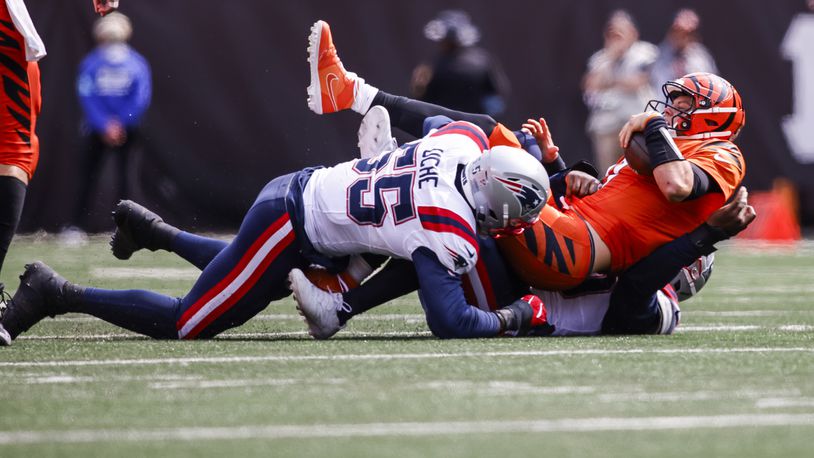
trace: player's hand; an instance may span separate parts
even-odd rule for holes
[[[736,192],[731,201],[710,215],[706,222],[710,226],[723,230],[730,238],[745,229],[756,217],[756,213],[754,208],[748,204],[748,190],[744,187],[740,187]]]
[[[584,172],[578,171],[571,171],[565,176],[566,188],[566,197],[574,196],[580,198],[595,193],[601,186],[600,181],[594,177]]]
[[[521,130],[533,136],[541,149],[543,155],[542,160],[543,163],[549,163],[557,159],[559,148],[554,144],[551,132],[544,118],[540,117],[539,120],[529,119],[523,124]]]
[[[529,331],[537,327],[547,324],[547,311],[542,300],[536,295],[528,294],[517,300],[511,304],[500,309],[495,312],[498,316],[502,325],[503,330],[507,335],[522,336],[527,335]]]
[[[118,8],[119,0],[93,0],[93,3],[95,12],[103,16],[113,11]]]
[[[127,132],[123,125],[118,122],[112,121],[108,123],[108,124],[102,136],[104,143],[109,146],[114,147],[121,146],[127,139]]]
[[[622,128],[619,134],[619,140],[621,148],[627,148],[631,137],[636,132],[643,132],[649,120],[657,116],[662,116],[661,113],[654,111],[648,111],[633,115],[630,118]]]

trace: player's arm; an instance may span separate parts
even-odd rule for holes
[[[678,202],[699,197],[709,192],[717,190],[707,173],[701,168],[692,162],[686,161],[667,130],[667,124],[663,116],[659,113],[651,111],[633,115],[621,130],[619,136],[621,147],[626,149],[634,132],[644,132],[654,178],[659,188],[667,199],[672,202]]]
[[[755,217],[754,208],[749,205],[747,200],[748,194],[745,188],[740,188],[732,201],[713,213],[706,222],[694,230],[662,246],[627,270],[621,275],[611,296],[609,308],[602,325],[603,333],[616,334],[636,334],[649,332],[657,318],[651,305],[656,292],[673,279],[682,268],[689,265],[701,256],[707,255],[715,251],[714,244],[733,236],[747,227]]]
[[[470,338],[495,336],[502,332],[501,323],[496,314],[478,309],[469,305],[464,296],[461,277],[449,271],[432,251],[425,247],[421,247],[412,252],[412,258],[418,278],[420,299],[425,312],[428,325],[433,334],[440,338]]]
[[[425,312],[428,325],[433,334],[440,338],[473,338],[497,336],[505,332],[522,334],[541,320],[545,323],[545,310],[540,300],[534,296],[527,296],[495,312],[487,312],[468,304],[464,296],[460,275],[451,273],[438,259],[434,253],[422,246],[413,252],[412,257],[419,284],[419,295]]]

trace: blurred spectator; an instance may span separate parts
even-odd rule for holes
[[[706,48],[699,40],[699,33],[700,19],[694,11],[689,9],[682,9],[677,13],[671,26],[659,47],[659,54],[651,73],[651,82],[655,90],[660,92],[662,86],[665,82],[676,79],[689,73],[702,72],[718,73],[714,60]]]
[[[414,97],[421,100],[458,110],[475,113],[484,113],[494,116],[502,114],[510,88],[508,80],[501,68],[488,51],[474,45],[480,40],[480,31],[471,21],[467,13],[456,9],[442,12],[424,26],[424,36],[430,40],[438,43],[439,53],[433,64],[421,64],[414,70],[411,84]]]
[[[144,58],[127,44],[132,32],[131,20],[116,11],[96,21],[93,32],[97,47],[81,62],[78,80],[77,89],[86,122],[85,155],[81,171],[80,198],[75,209],[73,223],[82,226],[91,203],[91,192],[98,184],[106,153],[114,156],[118,169],[118,189],[115,197],[124,199],[129,191],[128,160],[139,139],[139,126],[142,116],[149,105],[151,96],[151,78],[149,65]]]
[[[596,168],[602,173],[617,161],[622,152],[619,143],[618,135],[621,128],[631,115],[642,111],[653,94],[649,82],[650,69],[657,56],[657,48],[652,44],[639,40],[639,33],[631,16],[626,11],[618,10],[611,14],[604,31],[604,47],[592,55],[588,62],[588,69],[583,81],[584,99],[590,111],[587,126],[587,131],[593,142]]]

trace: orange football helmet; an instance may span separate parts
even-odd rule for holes
[[[733,140],[745,124],[746,117],[741,98],[738,92],[728,81],[714,74],[699,72],[686,75],[676,80],[665,83],[662,88],[665,98],[664,102],[653,100],[649,102],[647,108],[661,112],[668,107],[676,112],[672,125],[676,132],[676,137],[688,139],[719,138]],[[687,95],[693,98],[691,109],[680,109],[671,103],[679,95]]]

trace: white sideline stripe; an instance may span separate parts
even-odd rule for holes
[[[460,358],[469,357],[533,357],[593,355],[597,356],[635,354],[712,354],[757,353],[789,353],[793,352],[814,353],[814,347],[807,348],[799,347],[756,347],[752,348],[714,348],[704,349],[694,348],[654,349],[650,348],[615,350],[605,349],[559,350],[485,352],[424,353],[384,354],[348,354],[326,355],[278,355],[254,356],[206,357],[163,358],[48,361],[30,361],[0,362],[0,367],[70,367],[93,366],[120,366],[174,364],[192,364],[196,363],[209,364],[309,361],[380,361],[422,359]]]
[[[580,418],[551,420],[422,422],[346,424],[286,425],[261,425],[226,427],[194,427],[159,429],[90,429],[67,431],[16,431],[0,432],[0,444],[91,443],[121,441],[190,441],[213,440],[357,437],[402,437],[512,433],[632,431],[676,430],[711,428],[801,426],[814,426],[814,414],[744,414],[738,415],[621,418],[615,417]]]
[[[103,268],[91,268],[90,275],[95,278],[110,279],[132,279],[136,278],[170,280],[180,280],[197,279],[200,275],[201,271],[193,268],[175,268],[147,267],[142,268],[136,267],[107,267]]]
[[[205,304],[191,317],[187,320],[179,331],[179,337],[183,338],[189,334],[195,327],[237,291],[249,278],[268,255],[281,240],[294,230],[289,219],[267,239],[239,274],[220,292]]]

